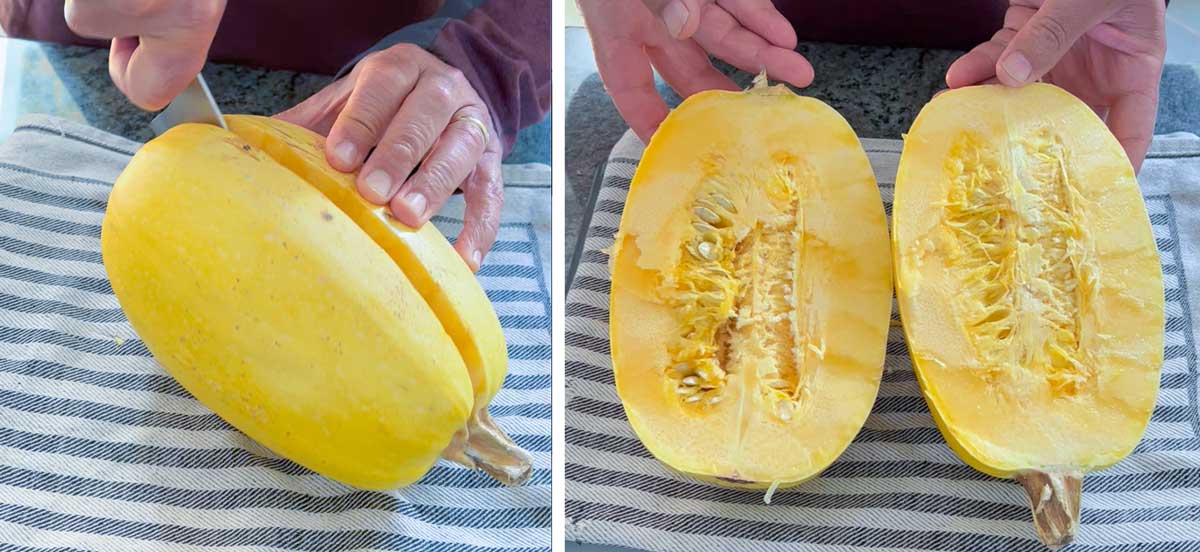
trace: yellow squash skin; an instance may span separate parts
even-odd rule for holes
[[[102,251],[113,288],[129,320],[158,361],[191,393],[233,425],[276,452],[333,479],[366,489],[392,489],[417,481],[440,456],[485,471],[505,484],[519,484],[529,476],[531,460],[489,417],[486,406],[502,384],[507,368],[507,350],[499,321],[477,280],[445,238],[431,225],[410,229],[359,197],[353,186],[355,175],[336,172],[324,161],[322,137],[299,127],[265,117],[227,116],[230,131],[204,125],[183,125],[144,146],[115,184],[102,230]]]
[[[694,95],[672,112],[653,137],[635,175],[612,252],[611,347],[617,389],[633,429],[651,453],[676,471],[719,485],[756,489],[789,487],[816,476],[841,454],[861,428],[875,399],[881,377],[890,314],[891,276],[886,220],[872,170],[858,140],[848,124],[828,105],[761,82],[745,93],[711,91]]]
[[[214,126],[184,124],[142,147],[113,187],[102,229],[102,253],[112,286],[131,323],[159,362],[193,395],[247,435],[280,454],[329,477],[366,489],[390,489],[416,481],[429,469],[473,410],[471,384],[459,353],[428,306],[391,259],[345,215],[316,190],[235,135]]]
[[[484,407],[500,388],[507,371],[507,351],[501,325],[484,292],[456,251],[434,226],[428,224],[414,230],[392,217],[386,207],[374,205],[363,199],[355,189],[355,175],[337,171],[328,165],[324,156],[324,137],[300,127],[267,117],[232,114],[226,118],[230,130],[260,149],[316,187],[348,215],[378,244],[388,253],[430,305],[462,353],[473,382],[479,406]]]
[[[431,223],[414,230],[393,218],[386,207],[372,204],[361,197],[355,187],[355,175],[336,171],[325,161],[325,138],[297,125],[262,116],[232,115],[225,118],[230,130],[263,151],[316,188],[342,210],[388,254],[426,301],[458,348],[472,381],[475,395],[475,409],[464,432],[458,436],[444,456],[463,465],[480,468],[508,485],[524,481],[530,473],[531,458],[514,444],[490,418],[486,407],[500,388],[507,372],[507,347],[500,322],[485,293],[466,264],[441,233]]]
[[[1163,289],[1158,252],[1133,170],[1118,142],[1089,107],[1053,85],[1036,84],[1017,89],[994,86],[971,87],[942,94],[923,109],[907,136],[897,175],[893,230],[898,302],[916,373],[936,423],[955,452],[975,469],[999,477],[1017,477],[1031,494],[1040,536],[1050,545],[1066,544],[1074,534],[1081,474],[1112,465],[1133,451],[1150,420],[1158,387],[1163,341]]]

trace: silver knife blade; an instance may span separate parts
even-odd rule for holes
[[[198,74],[196,78],[162,111],[151,121],[150,126],[155,135],[159,136],[174,126],[185,123],[198,123],[213,124],[223,128],[227,128],[222,115],[207,85],[202,76]]]

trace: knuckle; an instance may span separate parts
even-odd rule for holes
[[[389,149],[393,159],[410,170],[422,156],[418,144],[419,138],[413,133],[407,131],[402,133],[397,141],[392,144]]]
[[[425,186],[428,189],[442,192],[447,194],[453,191],[459,183],[453,182],[451,177],[452,169],[447,161],[434,161],[424,168],[426,175],[424,180]]]
[[[499,213],[505,202],[505,198],[504,189],[501,181],[497,178],[493,178],[487,181],[485,192],[485,197],[488,202],[493,205],[494,213]],[[498,225],[498,217],[494,217],[496,221]]]
[[[390,56],[395,57],[401,57],[403,58],[410,57],[415,50],[424,51],[424,50],[410,43],[400,43],[381,51],[380,53],[385,53]]]
[[[1057,52],[1066,49],[1070,44],[1070,40],[1069,31],[1062,21],[1055,16],[1048,14],[1041,18],[1035,30],[1040,38],[1044,42],[1046,46]]]
[[[456,98],[455,87],[447,76],[440,74],[430,75],[429,92],[440,104],[447,105],[453,103]]]
[[[451,66],[446,66],[442,72],[449,83],[458,86],[464,85],[468,82],[464,73],[458,68]]]
[[[347,133],[364,143],[371,140],[376,134],[377,130],[377,125],[366,117],[361,112],[355,111],[346,111],[343,115],[342,123]]]

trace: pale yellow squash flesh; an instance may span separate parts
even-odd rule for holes
[[[353,187],[355,175],[337,172],[324,161],[324,138],[302,128],[270,118],[227,115],[230,132],[212,126],[184,125],[147,144],[135,157],[114,188],[102,235],[105,264],[123,309],[153,354],[195,396],[235,426],[273,450],[327,476],[362,488],[387,489],[410,484],[426,472],[439,455],[467,466],[482,469],[505,484],[522,483],[530,473],[530,458],[491,420],[486,407],[504,381],[508,356],[500,322],[473,274],[438,230],[428,223],[416,231],[397,222],[381,208],[362,200]],[[234,324],[189,346],[189,320],[200,316]],[[278,266],[272,240],[295,233],[286,242],[297,266]],[[322,441],[324,421],[338,412],[344,440]],[[192,257],[212,256],[200,271],[174,257],[185,254]],[[303,357],[307,372],[277,372],[275,366],[289,363]],[[177,240],[143,242],[161,227],[170,228]],[[439,423],[441,402],[467,414]],[[264,347],[269,337],[292,345],[283,355]],[[319,218],[299,218],[294,209],[311,204]],[[293,412],[293,418],[248,416],[275,410]],[[258,274],[259,287],[245,287],[243,273]],[[221,358],[244,357],[239,366],[215,365]],[[140,285],[147,278],[166,283],[159,289]],[[231,277],[242,287],[212,287]],[[235,251],[242,264],[230,264],[227,251]],[[214,189],[227,205],[213,204]],[[344,390],[344,395],[327,395],[330,388]],[[258,379],[262,383],[247,387],[242,381]],[[203,293],[187,293],[189,287],[204,288]],[[204,209],[181,208],[201,203]]]
[[[861,428],[875,399],[881,377],[890,313],[891,279],[886,220],[872,171],[855,133],[835,111],[819,101],[761,84],[744,93],[711,91],[693,95],[669,115],[648,146],[631,185],[612,256],[611,344],[616,386],[633,429],[652,454],[677,471],[718,484],[760,489],[791,486],[817,475],[840,455]]]
[[[936,422],[955,451],[974,468],[997,477],[1018,477],[1030,490],[1035,509],[1054,510],[1041,502],[1043,491],[1066,510],[1078,510],[1078,480],[1081,474],[1112,465],[1135,449],[1155,406],[1163,348],[1163,288],[1158,253],[1134,172],[1121,147],[1088,106],[1052,85],[1037,84],[1015,89],[987,85],[946,92],[924,107],[906,138],[897,176],[893,231],[898,303],[917,375]],[[1070,513],[1054,527],[1038,526],[1049,545],[1070,541],[1074,520]]]

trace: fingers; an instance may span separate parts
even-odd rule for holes
[[[351,90],[353,89],[356,75],[351,74],[338,80],[296,105],[275,115],[274,117],[306,128],[324,136],[328,135]]]
[[[210,30],[215,31],[225,7],[225,0],[67,0],[64,5],[64,17],[69,27],[80,36],[104,39],[153,35],[163,35],[174,32],[191,31],[200,34]]]
[[[501,211],[504,200],[503,185],[500,166],[500,155],[498,151],[488,151],[480,160],[474,171],[463,185],[465,205],[464,226],[457,239],[454,246],[473,271],[478,271],[484,257],[490,249],[497,235]]]
[[[1009,86],[1021,86],[1039,79],[1055,66],[1082,35],[1109,15],[1110,9],[1101,2],[1093,0],[1047,0],[1034,12],[1021,8],[1011,8],[1006,15],[1005,27],[1018,30],[1002,53],[996,66],[996,74],[1002,83]]]
[[[793,50],[773,45],[762,37],[745,28],[728,12],[718,6],[706,12],[704,21],[694,38],[707,52],[747,72],[757,73],[765,69],[772,79],[783,81],[799,87],[811,85],[814,75],[813,68],[803,56]]]
[[[204,65],[206,53],[195,49],[187,44],[151,37],[141,38],[117,38],[112,41],[109,58],[109,72],[114,83],[134,104],[143,109],[152,111],[164,108],[199,74]]]
[[[973,85],[995,77],[996,66],[1001,54],[1016,32],[1006,28],[996,32],[990,40],[979,45],[956,60],[949,68],[946,75],[946,83],[949,88],[957,88]]]
[[[491,125],[485,120],[487,116],[483,109],[474,106],[464,108],[455,114],[455,118],[445,129],[419,168],[400,188],[390,202],[391,211],[396,218],[407,225],[415,227],[425,223],[432,214],[440,210],[449,196],[464,183],[479,162],[489,144],[490,131],[484,131]]]
[[[683,98],[701,91],[715,89],[736,91],[741,90],[732,80],[712,66],[706,53],[693,41],[681,41],[671,40],[662,45],[662,47],[646,48],[645,53],[664,80]]]
[[[1107,121],[1109,128],[1124,148],[1136,173],[1141,168],[1152,139],[1157,109],[1157,87],[1150,91],[1126,94],[1115,100],[1109,109]]]
[[[414,63],[408,63],[394,59],[388,50],[368,57],[360,62],[361,70],[355,77],[353,88],[330,130],[327,142],[326,156],[331,165],[341,171],[348,172],[358,168],[370,150],[379,140],[400,107],[403,100],[413,89],[418,79],[421,67]]]
[[[116,86],[135,104],[144,109],[155,110],[163,108],[200,72],[225,6],[224,0],[200,0],[193,2],[158,0],[93,0],[67,2],[63,8],[68,25],[83,36],[113,39],[109,60],[109,72]]]
[[[668,114],[667,105],[656,89],[649,59],[641,45],[620,37],[614,39],[603,36],[595,36],[594,47],[598,71],[619,113],[644,143],[648,143],[655,130]]]
[[[358,178],[358,190],[363,197],[376,204],[384,204],[391,200],[400,184],[410,177],[414,169],[429,152],[440,136],[458,139],[479,138],[479,143],[471,158],[461,160],[466,165],[453,183],[455,189],[465,177],[483,150],[483,132],[477,128],[464,128],[464,123],[452,123],[452,117],[467,103],[478,103],[477,96],[461,72],[450,68],[439,70],[427,69],[396,111],[389,117],[390,121],[375,151],[364,164]],[[486,123],[488,117],[481,108],[461,112]],[[421,217],[413,206],[411,221]],[[463,136],[462,133],[474,130],[474,136]]]
[[[797,36],[791,23],[777,10],[772,2],[768,0],[719,0],[719,5],[739,22],[745,28],[761,37],[771,44],[789,50],[794,49],[797,45]]]
[[[676,39],[686,39],[691,37],[700,26],[701,16],[704,6],[713,0],[642,0],[652,13],[656,14],[665,26],[669,35]]]

